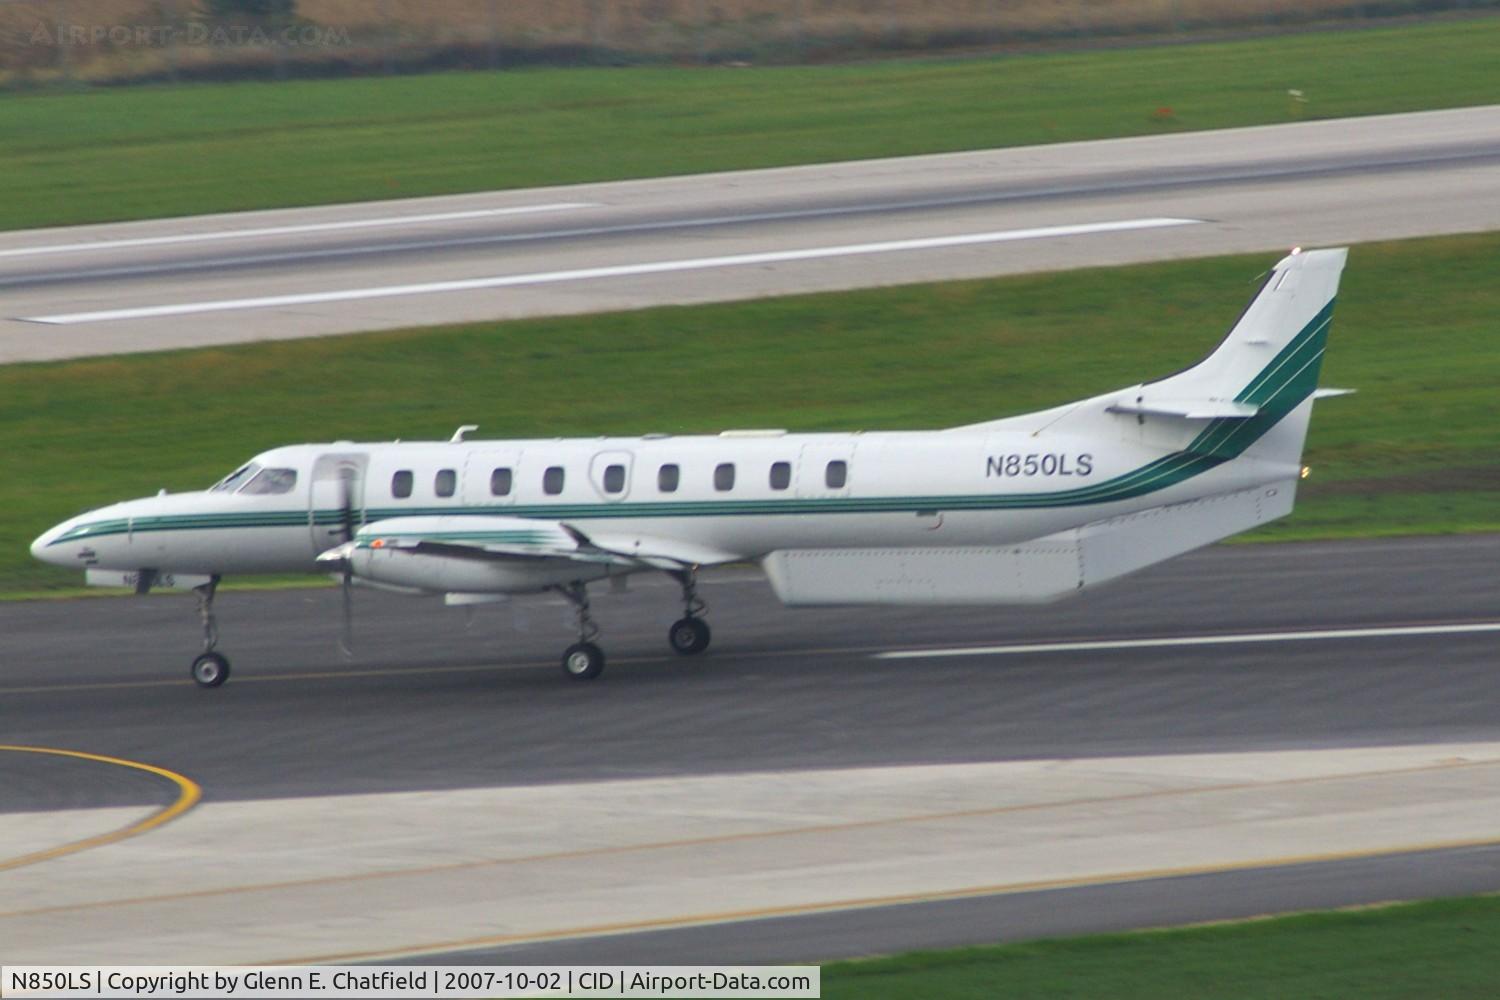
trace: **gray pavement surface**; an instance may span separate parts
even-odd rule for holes
[[[666,650],[664,630],[675,614],[675,588],[649,579],[595,602],[611,664],[597,683],[570,682],[554,662],[569,637],[567,609],[539,597],[479,610],[467,629],[464,614],[426,601],[359,593],[359,656],[350,664],[335,651],[339,601],[335,590],[224,593],[221,597],[224,643],[237,673],[222,690],[197,690],[186,676],[198,633],[191,600],[172,596],[0,604],[0,727],[4,742],[87,750],[172,767],[202,783],[207,802],[811,768],[1495,740],[1500,731],[1500,677],[1495,633],[899,661],[871,659],[878,650],[1362,626],[1489,622],[1500,618],[1500,536],[1212,547],[1072,601],[1026,609],[781,609],[756,573],[729,569],[706,579],[715,646],[699,660],[681,660]],[[660,962],[808,960],[1500,889],[1500,850],[1465,849],[859,910],[461,953],[456,962]],[[167,801],[168,790],[136,774],[32,755],[0,754],[0,813]]]
[[[537,315],[551,315],[1208,255],[1495,229],[1500,220],[1500,108],[1489,107],[1161,136],[435,198],[0,234],[0,363]],[[644,264],[1163,217],[1201,220],[1188,226],[732,265],[662,273],[618,272]],[[224,306],[207,312],[53,325],[26,320],[101,311],[352,292],[402,285],[551,274],[515,286],[269,306]],[[558,271],[613,269],[559,280]]]
[[[664,632],[678,612],[676,586],[646,577],[618,596],[596,587],[595,607],[610,665],[597,683],[568,682],[556,662],[572,633],[568,607],[543,596],[477,610],[468,628],[465,613],[431,601],[357,592],[357,657],[349,663],[338,653],[339,597],[334,589],[222,593],[222,642],[235,674],[221,690],[199,690],[186,676],[199,639],[193,602],[181,596],[0,603],[0,725],[7,742],[52,745],[125,756],[191,772],[211,799],[228,800],[778,769],[1494,739],[1500,731],[1500,683],[1494,634],[1331,640],[1280,644],[882,661],[870,654],[889,649],[1500,619],[1500,536],[1213,547],[1072,600],[1037,608],[783,609],[756,572],[737,569],[709,575],[703,588],[716,638],[709,653],[692,660],[669,653]],[[87,790],[30,779],[6,794],[2,810],[52,808],[83,798],[95,805],[134,802],[155,788],[111,784]],[[38,768],[66,772],[69,763],[0,758],[10,789]]]
[[[441,954],[442,964],[507,965],[596,965],[669,964],[698,959],[719,964],[813,963],[931,949],[942,949],[1253,918],[1259,916],[1500,891],[1500,845],[1448,851],[1406,853],[1345,861],[1268,868],[885,907],[859,911],[713,924],[679,929],[593,937]],[[384,964],[429,964],[436,959],[422,955]]]

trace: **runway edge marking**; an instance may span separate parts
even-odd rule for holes
[[[947,657],[1120,650],[1348,639],[1410,637],[1491,633],[1500,631],[1500,621],[1459,624],[1297,630],[1278,632],[1211,634],[1191,636],[956,647],[937,647],[926,649],[883,651],[871,654],[874,659],[919,659]]]
[[[87,752],[45,747],[0,744],[0,752],[26,753],[75,759],[121,767],[144,772],[166,780],[178,789],[178,797],[171,803],[158,809],[143,819],[117,830],[9,859],[0,859],[0,871],[6,871],[50,860],[114,843],[146,833],[176,819],[197,805],[202,796],[201,786],[185,776],[151,764]]]
[[[17,321],[50,325],[68,325],[130,319],[153,318],[225,311],[331,303],[427,294],[459,292],[619,277],[636,276],[913,251],[953,248],[1024,240],[1134,231],[1201,224],[1204,220],[1170,217],[1150,217],[1124,220],[828,246],[668,260],[411,284],[375,286],[326,291],[158,305],[75,313],[15,317]]]
[[[60,244],[47,244],[0,249],[0,258],[32,256],[225,240],[407,225],[415,225],[557,211],[598,206],[591,202],[560,202],[553,203],[414,215],[397,215],[362,219],[163,235],[159,236],[100,240]]]

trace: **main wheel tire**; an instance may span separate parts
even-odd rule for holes
[[[695,655],[704,651],[709,645],[711,638],[711,632],[706,622],[701,619],[689,616],[679,620],[670,627],[668,635],[669,643],[673,650],[682,655]]]
[[[191,666],[191,676],[198,685],[205,688],[215,688],[225,683],[230,675],[230,663],[225,657],[217,653],[209,652],[201,655],[194,660]]]
[[[603,671],[605,664],[604,654],[599,647],[591,643],[583,642],[571,646],[565,651],[562,661],[563,670],[569,677],[579,680],[591,680],[598,677]]]

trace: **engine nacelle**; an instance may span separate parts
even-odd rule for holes
[[[573,582],[601,579],[619,571],[609,561],[582,550],[578,539],[558,523],[511,517],[413,517],[382,520],[361,528],[352,542],[328,553],[326,561],[347,560],[350,571],[356,578],[384,585],[442,593],[524,593]]]

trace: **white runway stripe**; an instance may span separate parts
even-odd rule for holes
[[[413,295],[456,292],[628,276],[667,273],[909,251],[928,250],[1035,239],[1151,229],[1198,224],[1201,220],[1173,218],[1145,218],[1120,221],[1010,230],[948,236],[673,260],[436,282],[152,306],[99,311],[24,317],[24,321],[61,325],[194,314],[206,312],[305,305]]]
[[[409,225],[561,211],[594,206],[587,202],[561,202],[547,204],[417,215],[394,216],[357,220],[179,234],[173,235],[25,247],[0,250],[0,258],[18,257],[179,244],[261,237]]]
[[[1123,650],[1367,638],[1416,637],[1433,635],[1475,634],[1500,632],[1500,622],[1478,622],[1463,624],[1356,628],[1135,639],[1045,643],[891,651],[872,654],[876,659],[912,659],[945,657]]]

